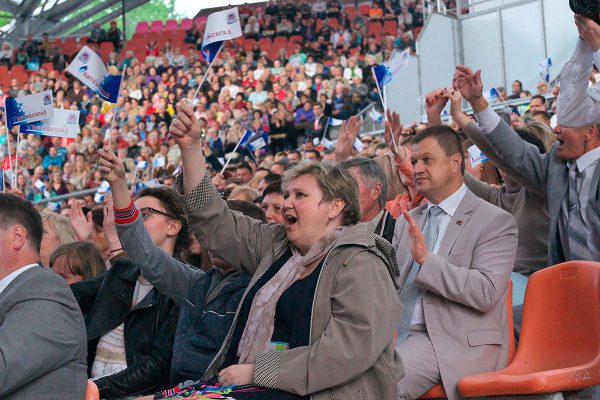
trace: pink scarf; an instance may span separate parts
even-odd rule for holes
[[[321,261],[333,247],[336,240],[346,231],[347,227],[339,227],[314,243],[306,255],[302,256],[296,248],[292,246],[292,256],[277,272],[256,294],[253,300],[246,325],[238,347],[239,364],[253,364],[258,353],[268,351],[274,328],[274,318],[277,303],[284,292],[295,282],[300,278],[305,269]]]

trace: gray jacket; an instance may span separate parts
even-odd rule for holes
[[[565,161],[557,155],[558,143],[553,146],[547,154],[540,154],[537,147],[523,141],[513,129],[502,120],[500,122],[492,132],[486,135],[481,134],[480,128],[473,128],[474,121],[464,130],[468,137],[480,148],[491,148],[491,151],[485,152],[486,156],[499,168],[509,175],[516,182],[539,196],[547,196],[549,215],[548,258],[549,265],[554,265],[566,261],[566,259],[559,236],[559,219],[561,215],[561,206],[567,194],[568,188],[568,168]],[[593,222],[595,229],[600,232],[600,167],[597,167],[593,176],[592,189],[587,200],[592,208],[598,211]]]
[[[87,383],[86,357],[87,353],[87,338],[82,314],[69,287],[61,277],[50,270],[37,266],[25,271],[9,284],[7,288],[0,294],[0,398],[20,400],[29,399],[83,399],[86,391]]]
[[[327,255],[319,277],[313,302],[310,332],[310,345],[279,352],[260,353],[255,364],[254,384],[302,395],[310,394],[313,400],[328,400],[332,398],[350,400],[379,399],[392,399],[397,397],[397,383],[404,373],[399,354],[395,352],[394,332],[401,315],[402,306],[397,295],[396,280],[398,276],[398,269],[391,244],[375,235],[371,224],[358,224],[346,232]],[[252,276],[248,291],[279,256],[290,247],[283,225],[265,224],[228,209],[207,175],[200,185],[183,197],[192,231],[203,246],[231,264]],[[232,327],[219,353],[205,374],[205,379],[216,376],[227,352],[239,313],[239,307]]]

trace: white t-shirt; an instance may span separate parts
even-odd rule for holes
[[[96,353],[91,373],[93,379],[98,379],[107,376],[113,375],[126,369],[127,365],[124,336],[124,323],[101,337],[97,346]],[[132,301],[132,308],[136,306],[153,288],[150,283],[140,276],[137,281]]]

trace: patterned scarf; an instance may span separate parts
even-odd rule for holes
[[[320,262],[334,246],[336,240],[346,231],[348,227],[339,227],[314,243],[306,255],[302,256],[296,248],[292,246],[292,256],[277,272],[256,294],[253,300],[246,325],[238,347],[239,364],[253,364],[258,353],[268,351],[274,328],[274,318],[277,304],[281,296],[293,283],[297,281],[305,270]]]

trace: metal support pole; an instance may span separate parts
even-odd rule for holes
[[[126,32],[126,15],[125,0],[122,0],[122,16],[123,34],[123,47],[127,39]]]

